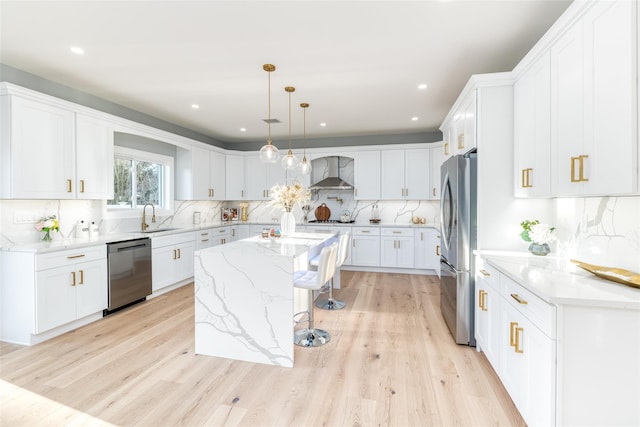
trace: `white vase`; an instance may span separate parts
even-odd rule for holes
[[[295,219],[293,213],[289,211],[285,211],[282,216],[281,221],[281,235],[284,237],[291,237],[295,231],[296,224]]]

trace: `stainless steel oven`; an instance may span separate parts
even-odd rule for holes
[[[151,242],[149,238],[131,240],[111,243],[107,243],[108,265],[108,308],[102,312],[105,316],[128,306],[145,300],[152,292]]]

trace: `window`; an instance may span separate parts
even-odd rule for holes
[[[114,199],[107,201],[107,209],[111,212],[130,212],[141,208],[146,204],[153,204],[159,210],[172,215],[173,194],[172,187],[172,180],[173,158],[168,156],[116,146],[114,154]]]

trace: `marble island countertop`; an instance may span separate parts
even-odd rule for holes
[[[553,304],[611,307],[640,310],[640,289],[635,288],[600,278],[582,269],[567,258],[550,256],[542,257],[523,252],[499,252],[478,250],[474,252],[506,276],[525,287],[542,299]]]

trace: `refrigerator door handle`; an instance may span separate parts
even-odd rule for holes
[[[449,262],[443,257],[440,258],[440,263],[445,265],[452,271],[456,273],[460,272]]]

